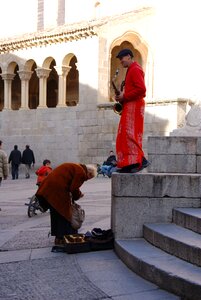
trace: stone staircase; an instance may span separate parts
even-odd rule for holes
[[[112,226],[115,233],[115,250],[117,254],[126,265],[137,274],[164,289],[181,297],[181,299],[201,299],[201,210],[200,199],[201,195],[200,152],[201,139],[191,138],[163,138],[152,138],[151,143],[155,149],[148,158],[152,157],[154,163],[151,168],[152,173],[142,174],[137,174],[133,177],[125,175],[119,179],[119,177],[114,178],[113,183]],[[187,158],[184,159],[185,150],[188,150]],[[176,171],[175,165],[178,165],[179,172]],[[182,154],[180,146],[181,142],[183,145]],[[175,147],[179,150],[175,155]],[[162,151],[161,155],[155,152]],[[149,208],[150,214],[146,213]],[[158,161],[159,166],[155,165]]]
[[[201,300],[201,237],[200,233],[201,212],[200,208],[183,208],[179,209],[173,209],[173,223],[148,223],[143,225],[143,238],[137,238],[126,240],[115,240],[115,251],[126,265],[136,273],[142,277],[156,284],[160,287],[181,297],[181,299],[192,299]]]

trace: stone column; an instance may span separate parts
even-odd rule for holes
[[[33,72],[31,71],[18,71],[19,76],[21,80],[21,108],[19,109],[26,109],[28,108],[29,92],[29,81]]]
[[[11,109],[11,91],[12,81],[14,78],[15,74],[13,73],[3,73],[1,74],[3,81],[4,79],[4,109]]]
[[[66,105],[66,78],[71,68],[70,66],[63,66],[61,67],[55,67],[55,71],[56,70],[59,77],[58,97],[58,102],[57,107],[65,107]]]
[[[47,107],[46,101],[47,95],[47,79],[51,70],[52,69],[38,68],[36,69],[36,73],[39,78],[39,104],[38,108],[42,108]]]

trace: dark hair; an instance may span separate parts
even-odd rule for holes
[[[117,54],[116,58],[119,58],[120,59],[125,56],[130,55],[132,58],[134,56],[132,51],[129,49],[124,49],[122,50]]]
[[[0,146],[1,146],[3,142],[0,140]]]
[[[47,159],[46,159],[43,161],[43,166],[45,166],[48,162],[50,165],[51,161]]]
[[[18,148],[18,146],[16,145],[14,145],[14,149],[17,150]]]

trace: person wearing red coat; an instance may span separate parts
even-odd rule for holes
[[[133,61],[133,52],[129,49],[122,49],[116,57],[119,58],[120,62],[124,68],[127,68],[127,71],[123,90],[119,94],[115,96],[115,100],[122,104],[122,111],[117,134],[116,143],[117,165],[117,172],[124,173],[133,173],[138,172],[149,165],[149,163],[144,156],[142,146],[144,123],[144,115],[145,103],[144,98],[146,95],[146,89],[144,79],[144,73],[141,67],[137,62]]]
[[[51,228],[51,235],[55,237],[55,244],[63,244],[63,235],[74,234],[78,231],[71,227],[72,205],[71,207],[72,202],[77,200],[84,196],[81,191],[80,188],[84,182],[96,176],[96,170],[95,166],[75,163],[63,163],[52,171],[41,184],[38,189],[36,193],[36,197],[38,198],[40,205],[44,211],[50,208]]]

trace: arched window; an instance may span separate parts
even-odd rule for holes
[[[123,49],[128,48],[133,52],[135,61],[142,65],[142,58],[140,52],[134,48],[132,44],[128,41],[123,41],[120,46],[115,46],[112,50],[111,60],[111,64],[110,71],[111,69],[110,78],[111,83],[110,86],[110,100],[113,101],[115,93],[112,84],[112,79],[119,90],[121,89],[121,85],[122,83],[125,79],[127,69],[126,68],[122,68],[119,61],[116,57],[120,50],[121,51]]]

